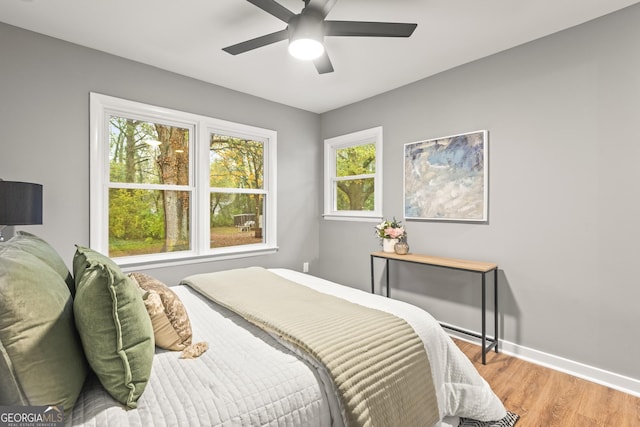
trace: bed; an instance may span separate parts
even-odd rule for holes
[[[0,364],[0,371],[10,371],[16,382],[24,381],[22,402],[15,402],[6,383],[0,390],[1,405],[65,405],[66,426],[342,426],[349,423],[344,404],[336,390],[336,383],[328,368],[271,329],[263,329],[233,310],[211,300],[198,286],[199,277],[193,276],[170,288],[187,311],[194,341],[207,342],[209,349],[195,359],[182,359],[179,352],[155,347],[149,363],[149,372],[142,386],[135,384],[129,387],[137,390],[134,405],[128,405],[116,400],[101,377],[96,374],[92,364],[75,363],[71,368],[85,373],[81,380],[70,380],[63,367],[60,374],[70,383],[80,384],[75,400],[72,392],[68,393],[73,403],[44,401],[42,396],[25,392],[30,386],[11,363],[16,363],[16,358],[4,325],[9,321],[0,317],[0,336],[3,346],[4,364]],[[263,272],[298,286],[402,319],[411,327],[423,345],[428,358],[437,403],[436,426],[457,426],[459,417],[488,421],[501,419],[507,414],[502,404],[469,361],[428,313],[412,305],[371,294],[288,269],[273,268]],[[69,293],[74,305],[83,297],[83,284],[78,285],[78,276],[86,275],[78,265],[93,265],[85,259],[74,260],[74,281],[61,266],[60,262],[41,239],[24,233],[12,247],[47,260],[62,279],[59,294]],[[2,293],[8,299],[15,296],[8,280],[16,269],[16,257],[0,246],[0,282]],[[112,280],[118,267],[85,248],[87,253],[100,259],[100,272],[108,271]],[[102,343],[87,346],[81,339],[80,356],[91,359],[91,347],[99,347]],[[85,332],[78,319],[83,316],[76,306],[74,323],[81,338]],[[26,276],[15,282],[25,287]],[[63,356],[67,363],[76,353]],[[89,311],[94,315],[97,308],[93,304]],[[96,272],[88,267],[94,281]],[[50,274],[47,281],[50,285],[54,276]],[[63,362],[58,358],[55,362],[59,367]],[[19,265],[24,272],[24,263]]]

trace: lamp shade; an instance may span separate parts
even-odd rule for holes
[[[17,225],[42,224],[42,192],[43,186],[38,184],[0,180],[0,225],[8,226]]]
[[[291,40],[288,49],[290,54],[294,57],[298,59],[305,60],[312,60],[317,58],[324,53],[324,47],[321,42],[315,39],[307,38]]]

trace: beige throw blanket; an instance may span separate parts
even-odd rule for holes
[[[433,425],[439,418],[430,365],[423,343],[406,321],[393,315],[346,301],[292,282],[262,268],[253,267],[189,276],[183,282],[217,303],[239,314],[252,323],[298,346],[325,366],[333,379],[349,426],[404,427]]]

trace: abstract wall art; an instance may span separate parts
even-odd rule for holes
[[[404,214],[406,219],[414,219],[456,221],[487,221],[488,206],[488,130],[482,130],[457,135],[404,144]]]

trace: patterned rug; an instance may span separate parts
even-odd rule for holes
[[[482,422],[471,419],[461,417],[459,427],[514,427],[520,417],[517,414],[507,411],[507,416],[502,419],[498,421]]]

